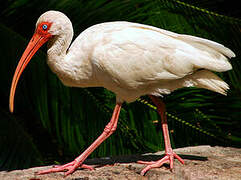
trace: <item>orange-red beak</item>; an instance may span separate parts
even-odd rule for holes
[[[9,102],[9,106],[10,112],[13,112],[14,108],[14,97],[17,84],[20,77],[23,71],[26,67],[29,62],[33,56],[41,46],[49,40],[51,36],[50,34],[46,35],[40,34],[42,33],[35,32],[23,54],[18,64],[14,74],[11,86]]]

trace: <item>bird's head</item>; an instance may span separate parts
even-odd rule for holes
[[[13,112],[14,106],[14,97],[17,84],[20,77],[23,71],[33,56],[41,46],[51,39],[56,39],[53,37],[56,37],[64,35],[67,33],[71,34],[72,30],[72,26],[71,22],[67,16],[60,12],[56,11],[48,11],[46,12],[40,16],[36,24],[36,28],[34,33],[21,58],[18,64],[14,74],[11,86],[10,94],[9,103],[10,112]],[[69,33],[70,30],[71,32]]]

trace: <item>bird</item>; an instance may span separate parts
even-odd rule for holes
[[[85,159],[105,140],[116,130],[121,109],[123,103],[129,103],[133,102],[140,97],[147,95],[155,105],[160,116],[165,145],[165,156],[159,160],[150,162],[142,161],[136,161],[145,166],[141,172],[141,176],[151,169],[160,167],[165,163],[169,163],[171,169],[173,169],[175,158],[184,165],[184,160],[174,152],[171,146],[167,121],[165,105],[161,98],[177,89],[185,87],[194,87],[207,89],[222,94],[226,96],[230,86],[213,72],[224,72],[232,69],[229,59],[236,56],[233,51],[219,43],[199,37],[184,34],[180,34],[152,26],[131,22],[123,21],[105,22],[91,26],[85,30],[72,42],[73,36],[73,27],[71,21],[64,13],[55,10],[51,10],[42,14],[37,21],[35,31],[20,60],[17,66],[13,77],[10,91],[9,104],[10,112],[14,111],[14,98],[17,84],[22,73],[33,56],[43,44],[47,42],[47,63],[51,69],[65,86],[85,88],[86,87],[103,87],[112,92],[116,95],[116,102],[111,119],[104,129],[102,133],[85,151],[71,162],[64,165],[53,166],[52,168],[38,172],[39,175],[56,172],[65,172],[66,176],[74,172],[78,167],[93,170],[92,166],[84,164]]]

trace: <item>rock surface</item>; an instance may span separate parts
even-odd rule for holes
[[[134,163],[138,160],[157,160],[163,157],[163,152],[152,153],[141,155],[134,155],[114,157],[110,158],[90,159],[85,162],[96,167],[94,171],[79,169],[71,175],[64,177],[63,173],[55,173],[44,175],[35,175],[34,172],[52,167],[51,166],[39,167],[21,170],[8,171],[0,171],[0,180],[63,180],[118,180],[126,179],[135,180],[153,180],[157,179],[164,180],[213,180],[241,180],[241,149],[228,147],[223,147],[197,146],[195,147],[190,147],[175,149],[175,152],[181,156],[185,162],[184,166],[175,159],[173,173],[168,169],[169,165],[165,165],[160,168],[153,169],[147,172],[145,176],[141,176],[140,173],[144,166],[140,164]]]

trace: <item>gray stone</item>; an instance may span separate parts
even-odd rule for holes
[[[145,165],[134,163],[138,160],[157,160],[163,157],[163,151],[155,153],[151,153],[140,155],[132,155],[91,159],[86,160],[86,164],[94,165],[95,169],[94,171],[78,169],[71,175],[64,177],[63,172],[44,175],[34,175],[37,171],[50,168],[51,166],[29,168],[29,169],[9,171],[0,171],[0,180],[66,180],[120,180],[124,179],[135,180],[156,180],[154,179],[163,180],[209,180],[241,180],[241,149],[228,147],[223,147],[199,146],[194,147],[190,147],[175,149],[174,151],[184,159],[186,165],[182,165],[176,159],[174,163],[174,170],[171,172],[166,164],[160,168],[152,169],[147,172],[145,176],[141,176],[140,173]]]

